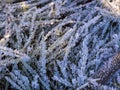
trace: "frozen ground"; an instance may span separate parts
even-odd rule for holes
[[[111,90],[120,90],[120,70],[119,72],[120,64],[120,53],[119,55],[120,47],[120,0],[21,0],[0,0],[0,90],[77,90]]]

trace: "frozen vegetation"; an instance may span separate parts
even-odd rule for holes
[[[120,0],[0,0],[0,90],[120,90],[120,53]]]

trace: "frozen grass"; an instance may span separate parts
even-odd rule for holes
[[[110,2],[106,0],[44,0],[28,0],[20,2],[19,0],[10,0],[9,2],[5,0],[3,3],[1,0],[0,11],[0,86],[0,90],[7,90],[11,89],[24,90],[81,90],[85,89],[102,90],[110,89],[108,90],[116,90],[120,88],[120,72],[119,70],[120,66],[119,61],[120,37],[120,14],[119,16],[120,8],[120,4],[119,0],[115,0]],[[114,5],[114,7],[110,7]],[[109,78],[106,77],[109,76]]]

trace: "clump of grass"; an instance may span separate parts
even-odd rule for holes
[[[10,89],[27,90],[59,90],[70,89],[68,90],[91,88],[99,90],[104,90],[112,88],[116,89],[119,88],[119,54],[115,54],[119,52],[120,34],[120,30],[119,13],[115,14],[111,9],[109,4],[117,3],[117,0],[111,2],[107,1],[87,0],[36,0],[22,1],[10,0],[10,2],[1,2],[0,19],[1,26],[0,27],[0,66],[1,70],[0,79],[0,83],[3,87],[0,88],[8,90]],[[110,76],[109,79],[105,77]]]

